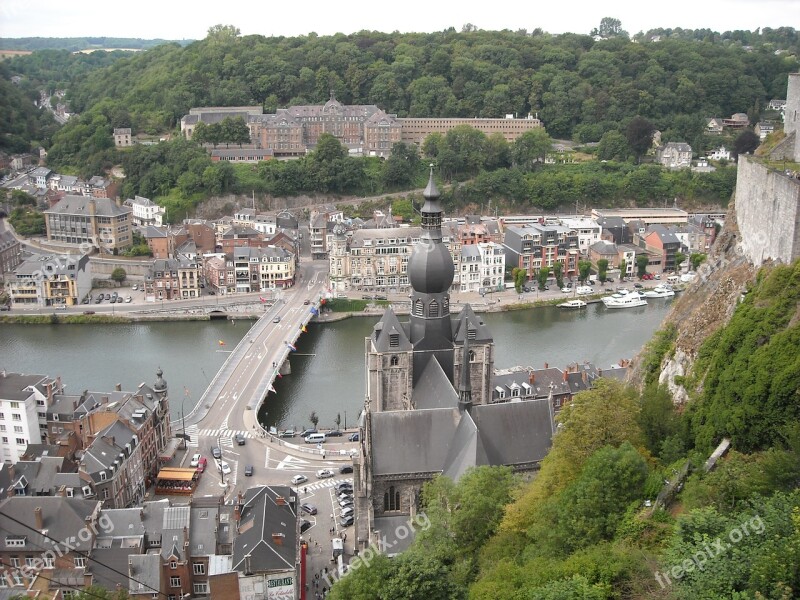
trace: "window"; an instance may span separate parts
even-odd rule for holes
[[[21,421],[21,415],[17,413],[12,413],[12,420],[15,421]]]
[[[177,569],[177,562],[175,561],[171,561],[170,564],[170,568],[174,570],[175,569]]]
[[[6,426],[1,424],[0,425],[0,431],[5,432],[6,430]]]
[[[208,582],[199,582],[193,584],[193,589],[194,595],[208,595]]]
[[[27,445],[27,441],[23,438],[16,438],[16,444],[19,445]]]
[[[18,402],[11,402],[10,405],[11,409],[19,409],[20,407],[20,403]]]
[[[21,426],[14,426],[14,432],[17,433],[23,433],[23,427]]]
[[[1,420],[5,418],[3,413],[0,412],[0,420]]]
[[[15,556],[11,556],[13,557],[10,557],[10,566],[16,568],[20,567],[20,562],[19,557]],[[8,540],[6,545],[11,545],[9,544],[8,544]]]
[[[107,479],[107,475],[105,471],[102,471],[99,473],[100,477],[100,481],[104,481]]]
[[[75,568],[85,568],[86,564],[86,558],[82,556],[76,556],[74,559]]]
[[[25,565],[28,567],[33,567],[34,565],[34,557],[32,556],[26,556],[25,559]]]
[[[203,563],[193,563],[193,573],[196,575],[204,575],[205,573],[205,564]]]
[[[181,578],[179,577],[170,577],[170,587],[181,587]]]
[[[54,558],[53,556],[43,555],[42,558],[44,565],[45,568],[54,568]]]
[[[390,360],[390,366],[398,366],[399,362],[399,358],[397,355],[393,355]]]
[[[384,495],[384,511],[388,511],[399,510],[400,506],[400,496],[399,491],[396,491],[394,486],[391,486],[388,491]]]
[[[103,498],[105,499],[109,499],[110,496],[108,488],[104,488],[106,489],[103,489]]]

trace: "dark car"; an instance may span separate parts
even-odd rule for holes
[[[353,515],[349,515],[345,517],[343,517],[340,521],[340,525],[343,527],[347,527],[352,526],[354,522],[354,518]]]
[[[326,433],[327,437],[340,437],[343,435],[342,431],[338,430],[333,430]]]
[[[300,438],[304,438],[311,434],[316,433],[318,431],[314,428],[309,428],[311,429],[307,429],[300,433]]]
[[[222,455],[221,450],[218,446],[215,446],[211,448],[212,456],[216,459],[221,459]]]
[[[95,301],[95,304],[99,304],[102,303],[103,299],[103,295],[102,294],[98,296]]]
[[[317,507],[311,504],[307,503],[303,503],[300,507],[302,511],[310,515],[316,515],[318,511]]]
[[[252,465],[246,465],[244,473],[245,476],[252,476],[254,471],[254,469]]]
[[[375,295],[375,300],[387,300],[387,296],[383,295]]]
[[[340,482],[336,487],[337,494],[346,493],[352,493],[353,487],[351,483],[347,482]]]
[[[356,432],[347,437],[350,442],[356,442],[360,441],[360,439],[359,432]]]
[[[309,305],[310,304],[310,300],[306,299],[303,304],[305,305]]]
[[[349,465],[344,465],[339,468],[339,473],[342,474],[349,474],[353,473],[353,467]]]
[[[246,439],[244,435],[240,433],[235,434],[235,440],[237,444],[241,446],[246,444]]]
[[[302,520],[300,526],[300,532],[301,534],[308,530],[312,525],[311,521],[306,520]]]

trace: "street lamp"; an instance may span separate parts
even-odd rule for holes
[[[185,421],[184,404],[185,399],[188,397],[189,393],[188,388],[184,388],[184,396],[182,400],[181,407],[181,413],[183,433],[183,449],[186,450],[187,446]]]
[[[220,438],[218,435],[218,439],[217,448],[219,449],[220,455],[219,464],[219,468],[221,476],[221,486],[225,487],[225,482],[224,475],[225,475],[223,467],[224,461],[221,447]]]

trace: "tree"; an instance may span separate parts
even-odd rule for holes
[[[334,420],[337,430],[339,428],[342,420],[341,418],[341,414],[339,413],[338,412]]]
[[[734,140],[733,147],[733,157],[754,152],[760,144],[760,137],[750,130],[745,130]]]
[[[607,277],[608,261],[607,259],[599,259],[597,262],[598,274],[598,278],[601,282],[605,282]]]
[[[125,269],[121,267],[116,267],[112,272],[110,277],[114,281],[118,283],[122,283],[126,279],[127,275]]]
[[[560,288],[562,288],[564,284],[563,273],[563,266],[561,262],[557,261],[553,265],[553,270],[557,285]]]
[[[631,150],[628,141],[624,135],[618,131],[611,130],[603,134],[598,144],[597,151],[597,157],[602,160],[608,160],[625,161],[630,154]]]
[[[309,416],[309,420],[315,430],[319,421],[319,418],[315,411],[312,411]]]
[[[649,264],[649,257],[645,254],[638,254],[636,258],[637,276],[641,279],[646,272],[647,267]]]
[[[620,274],[620,280],[624,279],[627,275],[627,261],[624,259],[622,259],[619,264]]]
[[[580,260],[578,263],[579,280],[582,284],[587,280],[590,274],[591,266],[591,262],[587,260]]]
[[[603,17],[601,21],[599,28],[592,31],[592,35],[598,35],[604,38],[608,38],[623,35],[627,35],[625,31],[622,30],[621,21],[618,19],[607,17]]]
[[[636,157],[638,162],[641,158],[651,148],[652,144],[653,135],[656,129],[652,122],[643,117],[637,116],[630,121],[626,129],[626,138],[631,149]]]
[[[519,268],[514,276],[515,290],[516,288],[517,293],[521,293],[522,289],[525,284],[527,280],[527,272],[525,269]]]
[[[550,271],[550,267],[541,267],[537,275],[537,279],[539,284],[539,289],[544,291],[549,275]]]
[[[701,263],[705,261],[707,257],[705,253],[692,253],[689,258],[692,268],[692,270],[696,271]]]
[[[680,270],[682,264],[683,264],[687,257],[686,256],[683,252],[676,252],[674,256],[675,264],[675,268],[676,272]]]
[[[552,149],[552,140],[543,128],[537,128],[525,132],[515,141],[511,149],[512,162],[516,166],[524,171],[532,170],[536,164],[543,164],[547,154]]]

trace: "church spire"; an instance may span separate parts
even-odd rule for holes
[[[459,409],[469,411],[472,406],[472,394],[470,372],[469,327],[464,338],[461,375],[461,380],[459,390]]]

